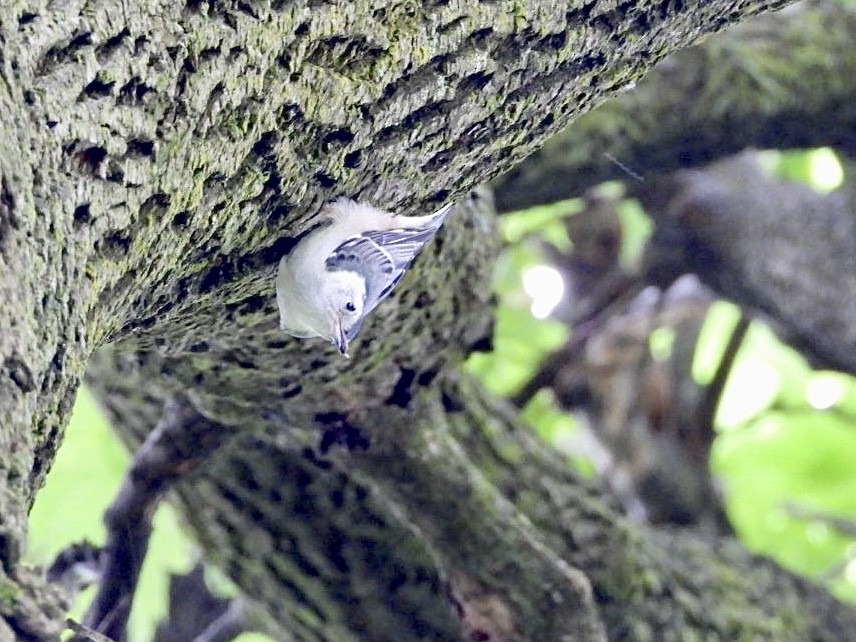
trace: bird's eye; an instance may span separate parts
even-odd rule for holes
[[[346,310],[350,312],[355,312],[356,308],[353,302],[347,302],[345,306]]]

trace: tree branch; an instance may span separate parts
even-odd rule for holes
[[[694,272],[719,294],[770,317],[779,335],[819,365],[856,373],[856,255],[856,215],[840,194],[822,195],[802,184],[771,178],[762,171],[751,153],[716,163],[705,169],[677,172],[670,179],[650,184],[638,194],[657,225],[652,244],[660,248],[658,262],[679,264],[670,268],[654,265],[650,269],[665,272]]]
[[[585,114],[513,170],[495,180],[497,209],[502,212],[578,196],[591,186],[607,180],[646,181],[664,173],[709,162],[750,147],[771,148],[834,146],[852,153],[856,150],[856,60],[852,44],[856,28],[856,7],[849,3],[808,1],[754,20],[669,57],[633,89]]]
[[[107,541],[103,550],[102,570],[97,592],[86,615],[84,626],[120,642],[126,640],[126,628],[140,572],[147,553],[152,528],[151,521],[155,511],[164,495],[171,486],[193,472],[236,434],[236,428],[218,424],[203,417],[189,398],[182,396],[167,400],[162,418],[135,454],[118,493],[105,515]]]

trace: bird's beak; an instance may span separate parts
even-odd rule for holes
[[[346,358],[350,358],[348,352],[348,339],[344,328],[341,319],[337,319],[336,328],[336,332],[334,340],[334,343],[341,354]]]

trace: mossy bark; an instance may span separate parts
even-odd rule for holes
[[[461,632],[498,639],[602,639],[605,633],[639,639],[699,621],[709,639],[728,626],[742,633],[759,611],[720,612],[715,621],[690,606],[727,572],[695,585],[712,550],[693,542],[692,559],[653,563],[649,536],[612,516],[599,492],[574,479],[481,393],[455,383],[454,369],[469,346],[488,335],[489,218],[458,216],[390,302],[376,312],[347,364],[319,344],[286,339],[277,331],[271,279],[276,261],[297,233],[312,223],[324,199],[343,192],[405,213],[461,195],[471,186],[508,169],[574,117],[631,82],[670,52],[745,16],[788,3],[783,1],[641,2],[631,5],[603,2],[321,3],[314,2],[94,4],[10,3],[0,14],[3,79],[0,95],[0,251],[4,305],[0,311],[0,632],[30,641],[56,638],[62,597],[19,565],[27,512],[57,449],[78,383],[95,349],[105,346],[90,374],[130,442],[152,428],[172,391],[187,390],[214,421],[240,426],[248,435],[182,491],[187,516],[212,554],[295,637],[326,639],[452,639]],[[811,618],[794,580],[782,581],[788,601],[752,586],[765,609],[778,612],[768,639],[815,630],[817,639],[834,639],[834,618]],[[359,429],[367,435],[367,451],[330,453],[329,462],[306,459],[320,430]],[[470,417],[468,432],[490,454],[518,457],[530,471],[514,489],[513,465],[479,458],[458,433],[455,417]],[[651,603],[632,622],[622,618],[622,604]],[[662,605],[680,578],[686,579],[684,600]],[[586,499],[586,509],[573,509],[574,497]],[[836,617],[851,616],[830,603]],[[593,555],[590,566],[575,551]]]

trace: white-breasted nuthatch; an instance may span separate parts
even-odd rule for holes
[[[348,344],[358,333],[365,317],[389,294],[424,246],[439,230],[452,206],[448,204],[433,214],[419,217],[399,216],[344,198],[340,198],[326,205],[324,212],[328,219],[300,240],[294,248],[280,260],[276,282],[277,302],[280,314],[280,326],[287,333],[300,338],[319,337],[331,341],[343,355],[348,356]]]

